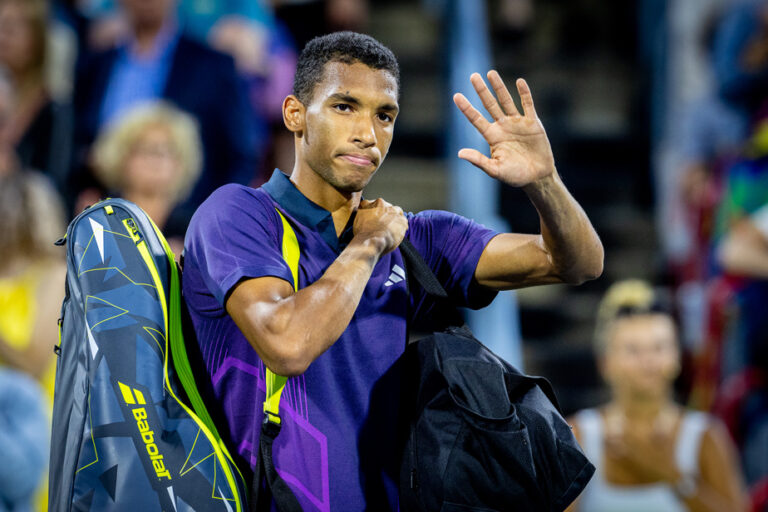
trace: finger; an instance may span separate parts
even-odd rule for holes
[[[478,73],[473,73],[470,78],[472,84],[486,109],[491,115],[497,121],[505,117],[505,115],[498,103],[483,79]]]
[[[516,81],[517,88],[520,96],[524,114],[527,117],[537,118],[536,112],[530,89],[527,83],[524,79],[520,78]]]
[[[490,82],[502,107],[507,114],[511,116],[519,116],[520,114],[518,109],[511,95],[499,74],[496,70],[490,70],[487,75]]]
[[[474,149],[464,148],[458,152],[458,157],[474,165],[490,175],[491,174],[490,170],[492,162],[491,159],[481,153],[481,152]]]
[[[455,103],[460,110],[475,128],[479,130],[481,134],[485,133],[490,124],[483,116],[480,112],[475,109],[464,95],[460,93],[456,93],[453,98]]]

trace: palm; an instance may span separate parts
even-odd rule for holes
[[[489,122],[481,115],[461,93],[454,96],[454,102],[490,145],[490,158],[473,149],[462,149],[458,156],[477,166],[491,176],[513,186],[524,186],[552,174],[554,167],[554,160],[548,139],[543,126],[537,116],[530,91],[524,80],[518,80],[517,85],[524,111],[522,116],[518,111],[509,92],[497,72],[490,71],[488,77],[498,97],[497,101],[479,74],[473,74],[471,80],[484,106],[493,118],[494,122]]]

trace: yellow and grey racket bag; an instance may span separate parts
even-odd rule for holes
[[[108,199],[89,208],[71,222],[65,238],[56,243],[67,245],[66,297],[62,305],[53,415],[49,485],[49,505],[52,512],[77,511],[201,511],[246,512],[246,484],[220,438],[199,393],[191,372],[181,328],[179,271],[166,240],[147,215],[137,205],[121,199]]]

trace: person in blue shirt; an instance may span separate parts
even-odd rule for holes
[[[195,212],[185,239],[183,291],[213,390],[227,420],[228,433],[237,452],[252,467],[256,467],[265,390],[265,366],[278,375],[289,376],[280,405],[282,429],[273,446],[275,466],[305,510],[396,509],[398,475],[394,434],[399,393],[395,362],[405,349],[409,326],[436,327],[436,304],[415,286],[408,292],[399,244],[407,237],[434,271],[456,306],[478,308],[488,305],[498,290],[550,283],[581,283],[602,273],[603,248],[589,220],[559,179],[544,128],[537,117],[530,91],[524,80],[516,82],[524,110],[521,114],[497,72],[487,74],[498,100],[478,73],[470,78],[492,120],[488,122],[462,94],[454,97],[457,106],[488,141],[491,157],[463,148],[458,155],[507,185],[523,188],[540,214],[541,235],[501,234],[455,214],[434,210],[410,215],[382,199],[364,200],[362,192],[388,154],[399,109],[399,68],[393,53],[370,36],[342,31],[313,40],[301,51],[293,91],[283,102],[283,123],[294,136],[296,158],[290,177],[277,169],[268,183],[257,189],[231,184],[216,190]],[[299,259],[286,259],[283,247],[290,247],[293,232]],[[380,400],[374,390],[386,381],[393,384]]]
[[[45,401],[42,390],[38,384],[25,374],[0,366],[0,512],[23,512],[32,510],[34,493],[41,481],[48,457],[49,419],[44,405]]]
[[[203,154],[202,172],[189,198],[172,213],[174,220],[185,225],[195,208],[216,188],[228,182],[248,183],[253,177],[259,161],[259,148],[256,127],[258,121],[247,99],[245,84],[236,71],[234,60],[229,56],[209,48],[184,32],[175,15],[176,2],[172,0],[157,0],[150,2],[123,0],[121,4],[130,28],[128,37],[114,48],[84,56],[78,66],[73,100],[75,113],[75,149],[71,185],[81,196],[78,202],[80,207],[94,202],[100,195],[89,169],[91,146],[101,129],[118,118],[121,113],[140,104],[163,100],[192,115],[199,124]]]

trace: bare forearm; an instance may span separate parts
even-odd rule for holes
[[[382,250],[382,245],[379,239],[355,237],[349,245],[326,271],[319,280],[289,296],[272,302],[253,302],[245,312],[253,321],[247,323],[244,333],[269,368],[280,375],[294,375],[303,373],[308,365],[336,342],[348,325],[359,303],[360,299]]]
[[[602,244],[590,221],[581,207],[570,194],[555,171],[552,175],[523,188],[538,211],[540,218],[542,238],[555,270],[562,280],[569,283],[578,283],[598,277],[602,273],[604,256]]]

